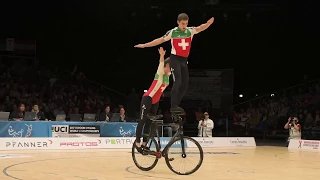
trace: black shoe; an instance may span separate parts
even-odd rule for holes
[[[136,148],[138,152],[142,154],[143,152],[143,151],[142,147],[138,147],[135,143],[135,148]]]
[[[138,147],[136,146],[137,151],[142,154],[143,152],[143,151],[142,147]]]
[[[146,146],[143,145],[141,146],[143,150],[148,151],[150,151],[150,148]]]

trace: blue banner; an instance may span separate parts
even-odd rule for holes
[[[100,137],[134,137],[136,133],[136,129],[137,123],[111,123],[89,122],[70,122],[38,121],[18,121],[20,122],[14,121],[0,121],[0,137],[13,137],[17,138],[22,137],[52,137],[52,125],[62,125],[60,126],[67,125],[90,126],[95,126],[100,125]]]
[[[165,148],[170,141],[171,139],[171,137],[160,137],[160,144],[162,149]],[[173,148],[181,148],[181,140],[177,141],[170,147]],[[187,147],[187,143],[185,139],[184,142],[185,147]],[[152,147],[154,148],[154,146],[155,148],[154,143],[152,143],[151,146]],[[157,141],[157,138],[156,139]]]

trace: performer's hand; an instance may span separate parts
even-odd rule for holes
[[[137,44],[139,45],[135,45],[134,47],[139,48],[145,48],[145,45],[143,44]]]
[[[158,50],[160,55],[163,56],[164,56],[166,52],[161,46]]]
[[[214,17],[213,17],[211,18],[207,21],[207,24],[210,25],[214,22]]]

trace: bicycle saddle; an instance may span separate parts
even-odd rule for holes
[[[163,118],[163,115],[159,115],[147,114],[147,117],[151,120],[157,120]]]

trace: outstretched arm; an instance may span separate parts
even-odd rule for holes
[[[162,75],[164,74],[164,57],[166,52],[161,46],[158,50],[160,55],[159,65],[158,67],[157,74]]]
[[[199,33],[205,30],[209,27],[210,27],[210,25],[214,22],[214,18],[213,17],[211,18],[205,23],[195,28],[196,33]]]
[[[168,31],[165,35],[150,42],[144,44],[140,44],[133,46],[137,48],[153,47],[163,43],[171,39],[171,31],[172,30]]]

